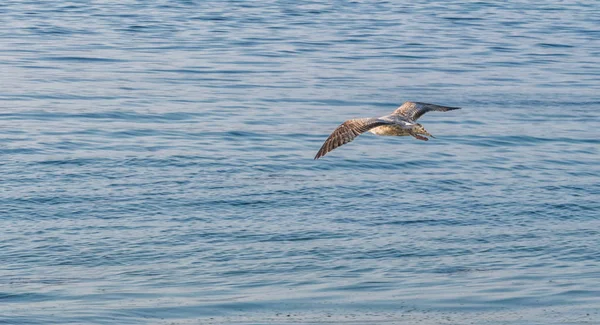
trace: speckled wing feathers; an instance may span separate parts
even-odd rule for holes
[[[379,126],[391,124],[391,122],[382,120],[375,118],[362,118],[360,119],[354,119],[348,120],[343,123],[331,133],[331,134],[326,140],[316,155],[314,159],[318,159],[336,148],[352,141],[361,134],[371,129]]]
[[[404,116],[414,121],[415,121],[419,118],[424,114],[430,111],[447,111],[459,109],[461,108],[457,107],[450,107],[431,104],[419,102],[406,102],[393,112],[393,114],[400,115]]]

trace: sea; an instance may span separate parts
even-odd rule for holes
[[[600,325],[600,4],[596,1],[505,1],[266,0],[50,1],[10,0],[0,3],[0,324],[221,324],[580,325]],[[435,137],[426,142],[409,137],[381,137],[366,133],[318,160],[312,159],[328,135],[346,119],[387,115],[407,100],[462,107],[450,112],[430,112],[418,120]]]

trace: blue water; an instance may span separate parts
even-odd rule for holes
[[[420,1],[400,3],[381,1],[98,1],[44,2],[19,0],[0,3],[0,324],[14,324],[600,324],[600,8],[595,1],[498,2]],[[457,111],[427,114],[419,120],[437,138],[426,142],[407,137],[379,137],[367,134],[316,161],[312,159],[328,134],[347,118],[387,115],[406,99],[463,107]]]

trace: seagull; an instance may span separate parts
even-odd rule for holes
[[[416,122],[422,115],[430,111],[447,111],[461,109],[458,107],[443,106],[420,102],[411,102],[409,101],[404,103],[391,114],[376,118],[365,118],[351,119],[346,121],[336,128],[326,140],[314,158],[315,160],[320,158],[336,148],[352,141],[361,134],[368,131],[374,134],[382,136],[412,136],[419,140],[428,141],[429,139],[423,135],[429,136],[435,138],[420,124]]]

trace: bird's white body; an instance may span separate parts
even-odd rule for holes
[[[411,131],[415,124],[407,121],[395,115],[388,115],[379,118],[380,120],[393,122],[395,124],[388,125],[384,125],[373,128],[368,131],[376,135],[385,136],[406,136],[411,135]]]
[[[403,128],[402,126],[396,125],[386,125],[382,126],[379,126],[368,131],[371,133],[381,136],[407,136],[412,134],[408,131],[411,129]]]

